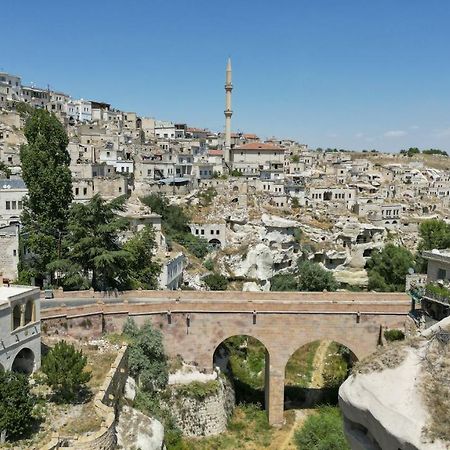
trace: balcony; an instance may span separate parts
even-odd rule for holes
[[[434,283],[430,283],[425,286],[425,289],[423,297],[427,299],[445,306],[450,306],[450,288],[446,287],[447,286],[439,285]]]

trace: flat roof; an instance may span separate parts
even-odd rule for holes
[[[0,286],[0,304],[3,304],[7,302],[11,298],[18,295],[37,290],[39,288],[31,286],[9,286],[11,287],[4,286]]]

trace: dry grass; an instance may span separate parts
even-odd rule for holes
[[[77,414],[72,415],[60,430],[60,433],[66,436],[76,435],[80,435],[98,430],[100,428],[102,420],[96,413],[94,406],[93,401],[83,404]]]
[[[450,344],[441,343],[436,338],[430,341],[426,351],[426,356],[423,362],[422,369],[423,376],[422,385],[422,395],[429,412],[430,421],[424,429],[424,434],[427,439],[432,441],[439,439],[450,443]]]
[[[377,351],[360,361],[356,362],[351,372],[355,375],[360,374],[365,374],[373,372],[380,372],[386,369],[390,369],[398,367],[405,359],[407,355],[407,345],[403,342],[393,342],[384,347],[380,347]]]

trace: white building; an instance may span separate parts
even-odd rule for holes
[[[40,317],[40,293],[39,288],[21,286],[5,287],[0,284],[0,370],[11,370],[28,374],[32,373],[40,367],[41,361],[41,340]]]
[[[154,125],[154,133],[156,138],[173,139],[175,138],[175,127],[174,123],[169,121],[165,121],[155,120]]]
[[[27,195],[28,191],[22,179],[0,179],[0,223],[9,224],[13,222],[19,222],[23,207],[23,198]]]
[[[17,76],[9,74],[5,72],[0,72],[0,85],[2,88],[0,92],[2,93],[3,99],[0,100],[16,101],[20,100],[22,86],[21,83],[21,78]]]
[[[183,253],[179,253],[173,257],[168,258],[167,260],[162,262],[161,272],[158,279],[158,284],[161,289],[175,290],[181,287],[185,262],[185,257]]]
[[[74,100],[76,119],[80,122],[88,122],[92,121],[92,107],[91,102],[86,100],[81,99],[79,100]]]
[[[222,248],[226,246],[226,224],[214,223],[204,223],[202,224],[196,223],[189,225],[192,234],[203,239],[207,240],[209,244],[215,247]]]

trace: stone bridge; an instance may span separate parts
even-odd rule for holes
[[[120,332],[127,318],[132,317],[139,326],[150,320],[163,333],[166,352],[171,356],[180,355],[186,362],[194,362],[202,369],[211,371],[213,367],[213,355],[218,346],[227,338],[237,335],[247,335],[258,339],[266,347],[266,384],[265,388],[266,404],[270,423],[274,425],[283,423],[285,366],[292,354],[302,346],[316,340],[333,340],[348,347],[359,360],[372,353],[382,341],[382,329],[387,328],[405,328],[411,301],[406,294],[364,292],[360,293],[344,292],[317,293],[297,292],[269,292],[261,293],[239,292],[171,291],[130,291],[112,299],[106,299],[91,293],[71,294],[72,299],[55,301],[62,305],[54,308],[49,301],[41,313],[43,334],[70,335],[77,338],[97,337],[106,332]]]

